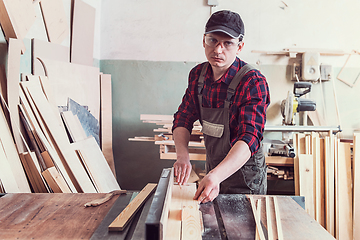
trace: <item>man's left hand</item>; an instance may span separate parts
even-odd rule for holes
[[[210,172],[202,179],[200,183],[193,199],[198,201],[200,203],[205,203],[210,201],[211,202],[212,201],[218,196],[220,188],[220,183],[215,175]]]

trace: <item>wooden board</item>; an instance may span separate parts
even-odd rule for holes
[[[116,218],[109,226],[109,231],[122,231],[126,226],[129,221],[138,210],[144,203],[155,189],[157,185],[157,184],[148,183],[141,191],[130,203]]]
[[[335,172],[334,165],[334,138],[335,137],[331,136],[329,137],[325,137],[325,195],[326,217],[326,228],[334,237],[335,233],[335,175],[334,170]]]
[[[29,122],[34,130],[34,136],[39,145],[43,145],[43,150],[42,155],[47,167],[51,167],[55,164],[59,171],[61,175],[67,183],[72,192],[77,192],[77,191],[66,169],[68,167],[62,161],[60,157],[56,151],[53,145],[50,141],[50,137],[38,112],[34,103],[33,102],[29,93],[27,90],[26,86],[30,84],[29,82],[21,82],[22,90],[20,94],[21,103],[29,120]],[[51,161],[46,161],[50,156]],[[52,160],[53,162],[51,165]]]
[[[27,33],[35,21],[36,17],[35,9],[34,9],[32,0],[0,0],[0,22],[6,39],[8,42],[10,38],[20,39],[22,43],[22,52],[25,53],[25,47],[22,41],[25,37]]]
[[[46,187],[43,179],[40,173],[41,171],[39,165],[37,161],[37,158],[34,152],[29,152],[31,153],[26,152],[28,153],[24,153],[20,154],[20,159],[24,168],[29,181],[32,187],[34,193],[47,193],[48,191]]]
[[[94,41],[95,19],[95,15],[96,11],[93,7],[86,3],[81,0],[74,0],[72,27],[71,44],[71,63],[81,64],[89,66],[93,66],[93,57]]]
[[[17,151],[14,142],[4,114],[0,108],[0,142],[2,146],[4,152],[7,158],[2,158],[2,161],[11,169],[6,169],[10,171],[5,174],[6,177],[9,174],[13,174],[13,177],[15,177],[17,188],[12,188],[6,191],[9,192],[25,192],[23,193],[31,192],[28,182],[26,178],[25,173],[23,168]],[[2,176],[2,181],[5,186],[5,180]]]
[[[39,58],[42,63],[45,70],[50,81],[54,96],[57,106],[66,106],[69,98],[73,99],[76,102],[83,106],[88,106],[89,110],[94,117],[99,121],[100,117],[100,93],[99,68],[78,64],[52,60],[51,59]]]
[[[100,136],[101,148],[104,155],[115,177],[116,175],[113,153],[112,134],[112,95],[111,74],[100,74],[100,88],[101,92],[100,96],[101,98],[100,125]]]
[[[0,228],[0,239],[89,239],[118,197],[114,197],[106,203],[94,208],[84,208],[84,204],[92,200],[102,198],[105,194],[95,193],[97,194],[75,194],[70,193],[66,194],[8,194],[0,198],[0,219],[1,223]]]
[[[105,193],[110,192],[114,190],[120,190],[120,188],[115,177],[112,172],[103,155],[97,143],[93,137],[86,138],[87,139],[70,144],[74,151],[79,150],[83,158],[83,162],[87,169],[98,191],[98,192]]]
[[[354,132],[353,141],[353,236],[360,236],[360,133],[356,132]]]
[[[0,143],[0,174],[1,178],[2,186],[6,192],[13,193],[21,192],[19,189],[15,176],[12,171],[11,166],[8,160],[4,150],[1,141]]]
[[[22,41],[17,39],[9,38],[8,53],[7,78],[7,98],[8,96],[7,102],[9,110],[10,116],[11,126],[17,148],[19,153],[25,152],[26,150],[24,143],[21,138],[20,134],[20,120],[17,106],[19,103],[19,92],[20,70],[20,61]]]
[[[336,183],[337,187],[336,216],[337,221],[336,228],[336,233],[337,239],[349,240],[353,240],[353,230],[352,207],[352,183],[351,160],[351,154],[350,143],[339,142],[338,145],[337,171],[337,181]]]
[[[85,132],[80,123],[79,118],[70,111],[64,111],[66,112],[61,112],[61,116],[70,135],[72,141],[75,142],[81,141],[86,139],[87,137]]]
[[[54,43],[44,41],[37,39],[32,39],[32,73],[33,75],[37,75],[46,76],[46,73],[44,68],[42,64],[37,58],[44,59],[42,58],[47,59],[66,62],[70,62],[70,49],[69,47]]]
[[[68,35],[70,31],[69,29],[69,25],[67,22],[64,6],[62,0],[41,0],[40,3],[41,10],[44,22],[46,29],[49,42],[61,44]]]
[[[313,156],[309,154],[299,154],[299,176],[300,190],[300,194],[301,196],[305,196],[305,207],[308,214],[314,218],[315,216],[315,211],[314,207],[315,205],[314,192],[313,192],[315,184],[314,183],[314,177],[313,160]]]
[[[63,161],[68,165],[67,173],[68,173],[74,186],[77,187],[77,191],[80,192],[91,193],[96,191],[94,187],[77,157],[75,152],[71,149],[69,141],[65,131],[64,127],[58,123],[57,119],[54,115],[52,108],[42,91],[41,86],[34,84],[32,86],[28,84],[27,88],[41,116],[44,121],[47,128],[52,138],[52,140],[56,150],[58,151],[60,157],[63,157]]]
[[[54,165],[54,167],[50,167],[46,169],[46,170],[42,172],[42,176],[43,176],[50,187],[54,193],[71,193],[71,191],[68,186],[64,179],[59,173],[55,167]]]

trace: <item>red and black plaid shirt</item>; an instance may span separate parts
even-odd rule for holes
[[[230,130],[230,142],[232,147],[239,139],[245,141],[248,145],[253,155],[258,150],[260,142],[263,138],[263,132],[266,119],[266,110],[270,102],[269,89],[265,77],[257,70],[250,70],[243,78],[240,82],[236,90],[230,110],[229,122]],[[200,118],[199,105],[197,94],[197,84],[204,62],[190,70],[188,87],[183,97],[182,102],[174,116],[173,129],[177,127],[186,127],[191,133],[194,122]],[[210,64],[205,74],[203,93],[203,107],[212,108],[224,108],[224,104],[227,94],[227,89],[231,81],[240,68],[247,63],[237,58],[225,74],[218,81],[213,81],[213,74]]]

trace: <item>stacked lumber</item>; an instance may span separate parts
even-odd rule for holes
[[[316,133],[300,134],[294,134],[294,146],[296,150],[296,156],[294,160],[295,188],[296,195],[305,196],[305,207],[307,212],[329,232],[338,239],[353,239],[353,231],[359,228],[355,219],[357,198],[355,194],[358,190],[359,186],[356,182],[356,175],[352,173],[352,167],[355,174],[356,168],[356,152],[360,151],[360,147],[355,144],[358,139],[358,134],[354,134],[354,142],[353,151],[355,154],[352,159],[351,142],[340,139],[331,133],[327,136],[321,137]]]
[[[100,73],[99,68],[93,66],[93,46],[95,9],[81,0],[75,0],[72,11],[72,28],[67,21],[62,0],[46,0],[40,1],[24,0],[20,1],[0,0],[0,23],[8,43],[8,53],[7,66],[0,66],[0,132],[0,191],[8,193],[24,192],[47,193],[85,193],[108,192],[120,189],[116,179],[112,147],[111,84],[111,75]],[[25,49],[23,39],[37,16],[34,9],[38,3],[41,10],[48,41],[32,39],[31,49]],[[20,57],[28,57],[32,67],[32,74],[20,72]],[[71,47],[60,45],[71,34]],[[87,35],[82,34],[82,29],[87,29]],[[26,50],[32,53],[21,56]],[[86,16],[85,23],[81,16]]]

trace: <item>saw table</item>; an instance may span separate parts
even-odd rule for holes
[[[50,193],[44,194],[24,193],[6,194],[0,198],[0,239],[119,239],[130,240],[171,239],[157,234],[163,228],[160,216],[169,212],[164,203],[172,200],[168,198],[169,187],[173,184],[170,174],[164,174],[164,168],[156,190],[141,207],[122,231],[109,231],[109,226],[128,205],[137,193],[128,191],[126,194],[113,196],[110,200],[96,207],[84,207],[84,204],[95,199],[105,198],[106,194],[100,193],[66,193],[56,194]],[[245,239],[255,239],[256,231],[255,215],[249,200],[265,199],[265,196],[255,195],[229,194],[225,195],[221,194],[212,202],[200,205],[199,209],[202,216],[203,229],[200,238],[204,240]],[[283,239],[334,239],[330,234],[303,210],[304,204],[304,197],[276,196],[278,203],[282,229]],[[259,211],[260,217],[259,224],[264,231],[264,239],[268,239],[266,227],[270,219],[266,217],[265,206]]]

